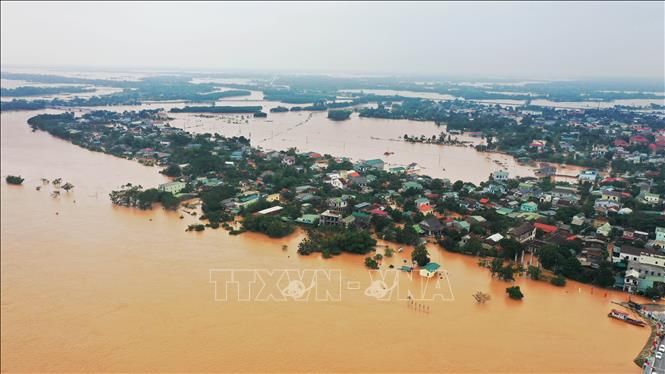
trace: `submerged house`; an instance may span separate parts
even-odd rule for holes
[[[431,262],[426,265],[420,269],[419,274],[424,277],[430,278],[436,275],[440,266],[438,263]]]
[[[425,219],[419,223],[419,227],[423,230],[425,234],[429,236],[433,236],[440,235],[443,229],[443,226],[439,220],[434,217],[430,217]]]

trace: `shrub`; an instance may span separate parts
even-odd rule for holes
[[[506,288],[506,291],[511,299],[517,300],[521,300],[524,296],[522,292],[521,291],[519,286],[512,286],[514,287],[510,287]]]
[[[8,175],[6,178],[6,182],[9,184],[16,185],[21,185],[25,179],[20,176]]]

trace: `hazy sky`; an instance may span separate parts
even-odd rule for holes
[[[35,3],[1,2],[1,65],[23,65],[224,69],[237,69],[305,72],[393,73],[489,76],[517,76],[539,78],[618,77],[663,77],[665,68],[665,2],[549,3],[284,3]]]

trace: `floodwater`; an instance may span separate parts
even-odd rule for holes
[[[507,283],[491,278],[486,270],[477,266],[475,258],[447,253],[431,245],[432,260],[439,262],[448,276],[441,282],[448,301],[423,301],[413,307],[405,300],[381,301],[364,294],[371,281],[361,256],[346,255],[326,260],[317,255],[302,257],[295,253],[301,232],[279,241],[248,233],[233,237],[222,230],[187,233],[183,229],[197,218],[160,210],[145,211],[111,206],[107,192],[127,182],[152,186],[166,180],[155,168],[83,149],[41,132],[31,132],[25,120],[38,112],[1,113],[1,198],[1,371],[6,372],[127,372],[202,371],[282,372],[329,371],[400,372],[639,372],[632,360],[648,337],[649,331],[608,318],[612,300],[624,300],[626,296],[570,282],[565,289],[523,279],[517,281],[526,296],[520,303],[505,297]],[[211,269],[312,269],[340,271],[341,281],[340,301],[215,301],[215,284],[210,282]],[[58,198],[51,197],[52,185],[42,185],[40,178],[61,177],[76,187]],[[415,291],[425,283],[415,274],[412,280],[401,273],[399,283]],[[21,174],[26,180],[23,186],[9,186],[3,181],[7,174]],[[470,297],[476,290],[491,294],[492,300],[481,306]],[[411,249],[384,261],[382,267],[401,265]]]
[[[216,101],[217,106],[262,106],[268,118],[255,118],[247,114],[215,114],[169,113],[170,124],[193,133],[217,133],[227,136],[243,136],[249,138],[253,146],[269,150],[286,150],[293,147],[302,152],[312,151],[355,160],[381,158],[387,163],[387,167],[408,165],[417,162],[419,173],[435,177],[479,183],[486,180],[493,171],[508,170],[512,176],[534,176],[532,166],[519,164],[513,157],[498,153],[479,153],[471,145],[484,143],[484,140],[466,135],[452,135],[452,139],[467,142],[467,145],[444,145],[404,142],[403,136],[432,138],[446,131],[446,126],[439,126],[429,121],[421,121],[362,118],[355,112],[347,121],[334,121],[327,119],[327,112],[295,112],[269,113],[270,109],[279,106],[290,108],[296,105],[264,100],[262,92],[252,91],[252,95]],[[182,102],[152,102],[140,105],[78,108],[83,111],[99,109],[119,111],[163,108],[167,110],[188,105]]]

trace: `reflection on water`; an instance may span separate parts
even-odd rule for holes
[[[638,372],[632,361],[648,335],[648,331],[606,317],[613,299],[624,299],[624,295],[598,290],[571,282],[566,288],[519,279],[526,299],[518,303],[505,298],[506,283],[493,279],[470,258],[429,248],[434,258],[448,273],[455,301],[428,303],[430,313],[423,313],[399,301],[383,302],[365,296],[362,290],[370,281],[361,256],[344,255],[327,261],[318,256],[298,257],[296,251],[302,232],[280,241],[253,234],[230,236],[223,230],[188,233],[183,229],[197,218],[160,210],[146,211],[112,207],[107,197],[108,191],[128,181],[151,186],[166,180],[153,168],[80,148],[40,132],[32,133],[24,121],[35,112],[1,113],[2,175],[22,174],[27,180],[20,188],[2,183],[1,310],[1,371],[378,371],[463,372],[476,371],[529,372]],[[214,285],[208,282],[210,269],[340,269],[344,286],[357,281],[361,290],[344,287],[341,302],[272,302],[254,303],[214,301]],[[422,158],[430,146],[365,140],[381,122],[358,119],[334,125],[318,114],[313,116],[303,146],[329,137],[357,131],[358,144],[350,139],[345,151],[359,157],[390,148]],[[75,184],[75,190],[56,199],[49,196],[50,185],[37,192],[41,177],[60,177]],[[422,132],[427,124],[404,122],[392,130],[381,129],[376,135],[390,138],[417,125]],[[476,305],[471,295],[477,291],[489,292],[493,299],[485,305]],[[401,265],[409,254],[409,248],[382,264]],[[252,128],[283,126],[253,120]],[[354,150],[364,140],[370,152]],[[467,152],[453,147],[450,153]]]

